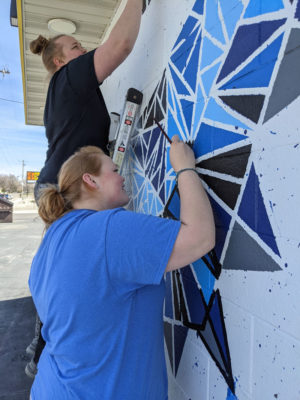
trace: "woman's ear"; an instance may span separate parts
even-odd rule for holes
[[[99,187],[98,185],[90,174],[86,173],[84,174],[83,174],[82,178],[83,182],[85,182],[88,186],[89,187],[94,189],[98,189]]]
[[[64,64],[65,66],[65,63],[62,59],[58,57],[54,57],[53,60],[53,61],[56,66],[57,67],[59,68],[63,66]]]

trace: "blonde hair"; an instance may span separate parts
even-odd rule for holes
[[[95,146],[87,146],[83,147],[63,163],[58,176],[58,186],[54,185],[47,185],[47,187],[41,190],[41,195],[38,202],[38,211],[40,216],[43,220],[47,227],[67,212],[73,209],[73,203],[80,198],[82,191],[82,183],[86,188],[87,190],[91,190],[82,179],[82,176],[87,173],[97,176],[99,176],[101,172],[102,156],[104,153],[101,149]]]
[[[63,58],[62,46],[56,43],[57,39],[67,35],[61,34],[51,38],[47,39],[41,35],[38,36],[38,38],[30,42],[30,51],[34,54],[42,55],[42,60],[45,67],[49,72],[52,76],[56,71],[57,67],[53,61],[54,57],[59,57]]]

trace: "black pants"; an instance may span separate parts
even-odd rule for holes
[[[42,325],[43,325],[38,315],[39,314],[36,314],[36,318],[35,335],[38,338],[34,356],[33,357],[33,361],[37,364],[40,358],[42,352],[45,346],[45,342],[43,338],[41,333]],[[36,183],[34,189],[34,194],[36,203],[38,206],[39,193],[40,189],[41,189],[47,185],[43,184]]]

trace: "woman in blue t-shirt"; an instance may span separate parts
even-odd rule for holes
[[[138,34],[141,19],[143,0],[127,0],[125,8],[106,41],[95,50],[87,52],[75,38],[67,35],[58,35],[48,40],[41,35],[29,44],[32,53],[41,55],[45,67],[51,77],[48,90],[44,113],[44,122],[48,143],[48,147],[45,164],[41,171],[34,190],[36,202],[38,201],[39,190],[49,183],[56,184],[58,172],[62,164],[77,150],[83,146],[92,145],[99,147],[107,154],[110,119],[99,85],[118,67],[131,52]],[[37,317],[35,338],[26,350],[33,358],[27,365],[25,370],[27,375],[33,378],[36,372],[36,365],[44,344],[40,332],[40,323]]]
[[[180,221],[176,221],[127,211],[122,208],[130,200],[124,189],[124,178],[119,175],[116,165],[99,148],[92,146],[83,147],[66,161],[60,170],[58,184],[43,189],[39,203],[39,213],[48,229],[32,264],[29,283],[33,299],[43,324],[42,332],[46,345],[39,361],[37,374],[31,390],[31,400],[73,399],[88,400],[166,400],[168,396],[163,333],[163,304],[165,292],[164,273],[188,265],[201,257],[214,247],[215,233],[214,222],[210,204],[195,168],[195,159],[192,149],[174,136],[170,151],[170,161],[175,171],[181,200]]]

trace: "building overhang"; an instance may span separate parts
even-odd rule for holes
[[[47,38],[55,36],[57,33],[50,32],[48,25],[49,21],[55,19],[61,19],[73,22],[76,26],[76,32],[72,35],[88,50],[92,50],[100,45],[119,7],[122,0],[51,0],[51,3],[47,0],[11,0],[11,6],[10,21],[12,26],[18,26],[19,30],[20,54],[22,73],[24,101],[25,124],[43,126],[43,114],[49,80],[48,73],[43,65],[41,57],[31,53],[29,46],[30,42],[38,37],[39,33]]]

